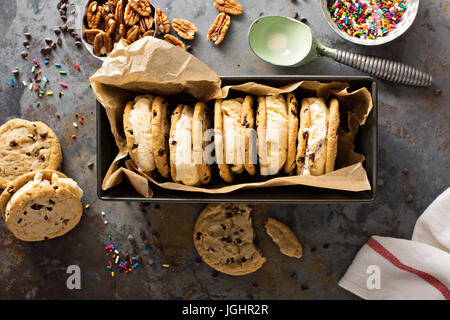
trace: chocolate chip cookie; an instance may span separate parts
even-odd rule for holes
[[[22,176],[9,183],[6,188],[0,196],[0,207],[8,229],[19,239],[25,241],[40,241],[50,239],[64,235],[71,230],[77,225],[81,218],[83,211],[81,200],[83,192],[78,186],[76,182],[59,172],[52,170],[40,170]]]
[[[252,209],[248,205],[242,204],[210,204],[201,212],[195,224],[193,237],[195,246],[197,251],[206,263],[216,270],[231,275],[244,275],[252,273],[259,269],[264,264],[266,260],[255,246],[253,242],[255,236],[250,215]]]
[[[0,127],[0,189],[4,189],[9,182],[26,173],[41,169],[52,169],[57,170],[60,166],[62,159],[62,154],[60,144],[56,135],[47,125],[42,122],[33,122],[22,119],[14,119],[7,122]]]

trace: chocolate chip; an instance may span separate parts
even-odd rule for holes
[[[307,21],[306,17],[303,17],[299,20],[303,23],[307,23]]]
[[[405,198],[406,202],[412,202],[414,200],[414,196],[411,194],[409,194],[406,198],[406,200]]]
[[[54,28],[54,31],[56,35],[59,35],[61,32],[62,31],[58,28]]]
[[[28,47],[30,43],[29,42],[28,40],[24,40],[23,43],[24,46],[27,47]]]
[[[64,25],[59,26],[60,30],[64,32],[66,32],[68,28],[67,24],[62,24]]]
[[[54,41],[50,38],[45,38],[44,40],[47,44],[51,45],[53,42]]]
[[[24,34],[27,39],[30,40],[32,37],[30,33],[26,32]]]
[[[63,39],[59,38],[57,40],[57,45],[60,46],[62,45],[62,40]]]
[[[291,17],[295,19],[299,18],[298,17],[298,12],[297,11],[293,11]]]
[[[22,218],[19,218],[17,222],[19,225],[22,221]]]
[[[324,249],[328,249],[329,247],[329,243],[324,243],[323,246]]]
[[[18,145],[16,141],[15,140],[11,140],[10,142],[10,146],[13,147],[17,146]]]
[[[54,202],[51,198],[49,201],[50,204],[54,205],[55,204],[55,200]]]
[[[21,55],[24,59],[28,57],[28,53],[26,51],[22,51],[21,54]]]
[[[54,50],[55,50],[57,46],[57,44],[56,43],[52,43],[51,47],[53,51]]]
[[[88,168],[91,169],[93,168],[94,164],[94,162],[89,162],[87,165]]]
[[[402,169],[402,173],[405,175],[408,175],[409,174],[409,170],[407,168],[403,168],[405,169]]]
[[[297,161],[299,164],[303,164],[305,160],[305,158],[303,157],[299,157],[297,160]]]
[[[48,220],[48,216],[46,214],[44,217],[44,220],[48,221],[46,220]]]
[[[156,117],[157,115],[157,111],[153,111],[153,116]]]
[[[53,189],[56,190],[60,187],[57,186],[54,186]]]
[[[199,257],[198,256],[195,260],[196,264],[201,264],[202,263],[202,259]]]
[[[242,240],[238,238],[235,240],[237,244],[241,244],[242,242]]]
[[[44,162],[45,160],[45,156],[43,155],[41,155],[39,159],[41,159],[39,160]]]
[[[19,70],[16,70],[16,69],[12,71],[12,74],[16,77],[20,76],[19,75]]]
[[[65,15],[61,15],[61,19],[65,22],[67,21],[67,17]]]
[[[306,131],[304,131],[302,135],[304,137],[302,138],[306,140],[308,137],[308,132]]]
[[[232,218],[233,217],[233,213],[231,212],[226,212],[226,217],[228,218]]]
[[[24,210],[23,215],[27,215],[27,211],[25,211]]]
[[[79,47],[81,46],[81,42],[80,41],[76,41],[75,44],[78,48]]]
[[[229,237],[222,237],[221,240],[222,241],[229,243],[233,242],[231,241],[233,240]]]
[[[43,205],[38,204],[34,203],[36,204],[32,204],[31,207],[30,205],[31,209],[35,210],[39,210],[43,208]]]
[[[158,156],[163,156],[165,152],[163,149],[159,149],[158,152]]]
[[[188,52],[192,52],[193,51],[193,47],[191,45],[187,45],[186,47],[186,51]]]
[[[247,260],[244,256],[241,260],[241,263],[243,263],[247,261]]]
[[[138,146],[138,144],[133,144],[132,149],[136,149]]]
[[[226,226],[223,224],[221,224],[221,226],[222,230],[226,230]]]
[[[315,153],[312,153],[308,155],[308,158],[312,161],[314,161],[315,157]]]
[[[212,253],[215,252],[215,249],[211,247],[209,249],[208,247],[208,252]]]
[[[14,187],[9,187],[7,191],[8,193],[12,194],[14,191]]]
[[[52,211],[52,207],[48,207],[46,208],[48,211]]]
[[[136,245],[136,241],[133,235],[131,234],[129,234],[127,238],[127,239],[130,243],[134,245],[135,243]]]
[[[174,140],[172,140],[171,143],[171,145],[176,145],[177,142]]]
[[[196,240],[200,240],[201,238],[202,233],[201,232],[197,232],[196,236]]]
[[[42,139],[45,139],[47,136],[48,135],[47,132],[41,132],[43,133],[39,133],[39,134]]]

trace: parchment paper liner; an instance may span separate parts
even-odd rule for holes
[[[102,189],[106,190],[123,182],[125,177],[143,197],[152,197],[153,193],[148,182],[166,189],[213,194],[231,192],[239,189],[296,185],[305,185],[323,188],[352,191],[371,190],[366,172],[362,165],[365,156],[354,152],[353,142],[360,126],[364,124],[373,106],[371,94],[365,87],[348,93],[349,84],[344,82],[321,83],[317,81],[301,81],[277,88],[250,82],[234,86],[221,87],[221,81],[218,75],[202,62],[187,52],[159,39],[147,37],[126,46],[123,42],[119,42],[100,68],[90,79],[93,91],[98,100],[105,108],[119,152],[110,167],[103,180]],[[165,96],[186,93],[201,101],[227,97],[230,91],[237,91],[254,95],[270,95],[295,91],[300,103],[302,97],[311,96],[327,98],[333,96],[339,100],[341,117],[338,142],[338,152],[336,160],[336,170],[324,176],[291,176],[275,177],[263,182],[252,182],[219,186],[193,187],[171,182],[159,182],[136,169],[132,161],[124,161],[128,155],[128,149],[122,125],[122,116],[125,103],[141,92]]]

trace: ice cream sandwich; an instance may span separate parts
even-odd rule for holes
[[[168,104],[163,98],[150,95],[138,95],[134,100],[127,103],[125,107],[123,118],[123,122],[126,139],[130,157],[140,171],[150,175],[157,171],[164,177],[169,177],[168,152],[167,141],[168,137],[169,125],[167,119],[167,110]]]
[[[339,104],[337,99],[331,98],[328,108],[323,98],[303,98],[300,113],[300,128],[298,134],[297,157],[296,155],[297,167],[297,175],[312,175],[316,176],[325,174],[334,170],[334,165],[337,152],[337,132],[339,125],[340,118],[339,111]]]
[[[208,143],[205,137],[208,130],[211,126],[211,121],[208,113],[206,104],[199,102],[193,108],[187,105],[179,104],[172,113],[171,120],[169,144],[170,154],[170,169],[172,180],[175,182],[191,186],[196,186],[209,183],[211,179],[211,169],[207,161],[205,154],[205,149]]]
[[[283,95],[274,95],[270,96],[262,96],[258,97],[258,104],[256,120],[257,128],[257,135],[258,157],[260,168],[260,173],[264,176],[277,174],[283,167],[287,159],[288,151],[289,129],[289,124],[288,107],[285,99]]]
[[[244,98],[240,98],[224,100],[220,99],[216,100],[214,112],[214,137],[216,160],[219,170],[220,176],[227,182],[233,182],[235,174],[240,174],[245,170],[251,175],[256,174],[256,169],[255,165],[257,161],[256,146],[256,135],[254,129],[254,113],[252,108],[253,104],[253,98],[248,95]]]

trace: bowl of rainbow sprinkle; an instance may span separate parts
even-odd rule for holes
[[[413,23],[417,15],[419,4],[419,0],[321,0],[322,10],[325,17],[328,23],[333,30],[342,37],[347,40],[357,44],[369,46],[375,46],[385,44],[397,38],[406,32]]]

